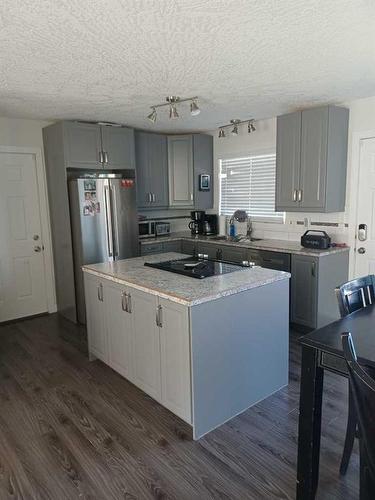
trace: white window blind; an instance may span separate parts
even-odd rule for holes
[[[260,155],[220,160],[220,214],[232,216],[234,211],[238,209],[245,210],[250,217],[259,221],[270,222],[284,222],[284,213],[275,211],[276,154],[265,154]]]

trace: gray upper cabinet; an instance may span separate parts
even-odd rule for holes
[[[193,134],[193,152],[194,174],[194,207],[198,210],[202,210],[211,209],[213,206],[213,138],[211,135],[203,134]],[[210,177],[210,191],[201,191],[199,187],[200,177],[203,174],[208,174]]]
[[[165,135],[136,131],[135,136],[135,140],[137,172],[137,200],[138,208],[149,209],[167,207],[169,203],[168,190],[168,169],[167,138]]]
[[[168,161],[169,183],[169,206],[176,208],[187,208],[194,207],[194,182],[193,159],[193,139],[192,135],[183,135],[179,136],[168,136]]]
[[[66,167],[82,169],[95,169],[102,168],[101,158],[101,134],[100,127],[95,124],[76,122],[63,122],[63,130],[64,158]]]
[[[126,127],[120,127],[102,126],[95,124],[80,122],[67,122],[61,122],[63,133],[62,143],[63,147],[64,163],[66,168],[85,169],[95,170],[100,169],[114,170],[131,169],[135,169],[134,134],[134,130]],[[48,127],[60,134],[60,129],[55,124]]]
[[[327,106],[306,110],[278,117],[277,122],[276,194],[276,211],[326,212],[339,212],[345,209],[346,170],[347,164],[348,118],[349,114],[348,109],[332,106]]]
[[[295,204],[297,196],[297,187],[299,186],[300,174],[300,153],[301,131],[301,112],[283,115],[277,118],[277,144],[276,167],[276,200],[277,210],[282,211]]]
[[[101,126],[102,147],[104,168],[113,170],[116,169],[134,169],[135,167],[134,129],[123,127]]]

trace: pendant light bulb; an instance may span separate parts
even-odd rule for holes
[[[190,105],[190,111],[192,116],[196,116],[200,114],[200,109],[196,101],[194,100],[193,100]]]
[[[234,136],[238,135],[238,126],[236,123],[233,127],[232,131],[231,129],[231,134]]]
[[[147,118],[151,123],[155,123],[157,119],[157,113],[155,108],[154,107],[152,111],[147,117]]]
[[[171,103],[173,104],[170,104],[170,108],[169,117],[171,119],[175,119],[179,118],[179,115],[175,104]]]
[[[226,134],[225,136],[225,131],[222,127],[221,129],[220,127],[218,137],[221,138],[225,138]]]

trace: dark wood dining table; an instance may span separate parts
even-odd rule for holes
[[[298,435],[298,447],[296,500],[311,500],[315,498],[319,477],[319,466],[322,402],[324,371],[328,370],[347,377],[347,370],[342,348],[341,337],[342,332],[351,332],[355,346],[359,363],[375,370],[375,305],[371,305],[301,337],[302,353],[299,426]]]

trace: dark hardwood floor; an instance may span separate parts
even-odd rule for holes
[[[0,326],[0,499],[150,499],[295,499],[296,451],[299,395],[300,349],[292,334],[290,347],[290,385],[196,442],[192,441],[188,426],[99,361],[89,363],[85,351],[85,338],[82,330],[55,315]],[[347,405],[347,382],[336,375],[327,374],[325,381],[320,483],[318,499],[336,499],[349,500],[358,498],[358,458],[357,443],[346,477],[340,477],[338,472],[344,439]]]

